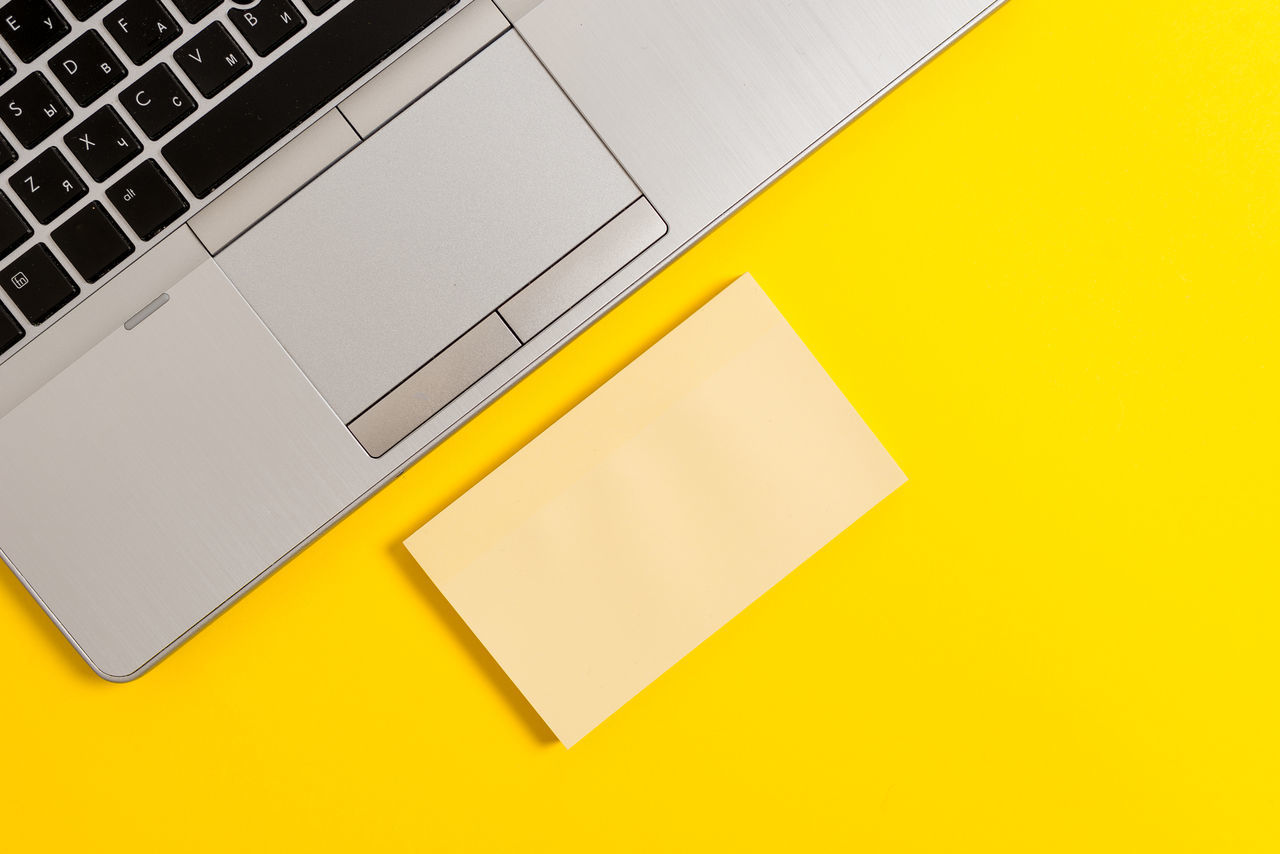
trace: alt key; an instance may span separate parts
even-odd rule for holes
[[[139,165],[106,190],[106,195],[116,209],[141,240],[149,240],[182,215],[189,207],[188,203],[161,169],[154,159],[149,159]]]

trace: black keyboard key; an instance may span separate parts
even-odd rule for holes
[[[116,172],[142,150],[141,144],[113,107],[105,105],[65,135],[62,140],[93,180],[100,182]]]
[[[70,217],[52,232],[52,238],[70,262],[87,282],[93,283],[117,266],[134,251],[134,245],[110,216],[100,202],[93,202]]]
[[[87,106],[127,76],[127,68],[97,32],[89,31],[76,39],[51,59],[50,68],[76,102],[83,107]]]
[[[183,31],[181,26],[158,0],[127,0],[108,14],[103,22],[105,28],[134,63],[140,65],[174,41]]]
[[[48,0],[12,0],[0,7],[0,33],[23,62],[32,62],[71,30],[69,24]]]
[[[459,0],[355,0],[290,49],[282,54],[161,149],[165,158],[196,196],[202,199],[339,94],[453,6]]]
[[[78,21],[85,21],[106,6],[110,0],[62,0],[64,7],[65,5]]]
[[[247,56],[234,40],[221,22],[214,22],[189,40],[174,53],[175,60],[204,97],[212,97],[249,69],[251,64]]]
[[[41,224],[47,224],[87,194],[87,186],[57,148],[51,148],[45,151],[14,173],[9,182],[15,193]]]
[[[14,76],[16,72],[16,68],[12,62],[7,56],[0,52],[0,83],[5,82]]]
[[[24,148],[32,149],[69,120],[71,116],[70,110],[42,73],[37,71],[22,80],[0,99],[0,116]]]
[[[5,257],[13,251],[33,234],[33,230],[17,209],[7,197],[0,193],[0,257]]]
[[[3,305],[0,305],[0,354],[4,353],[18,343],[25,335],[25,330]]]
[[[189,23],[196,23],[221,5],[222,0],[174,0],[174,4]]]
[[[231,9],[227,15],[256,53],[261,57],[265,57],[305,26],[305,21],[295,6],[288,0],[261,0],[253,9]]]
[[[148,159],[107,190],[106,195],[141,240],[148,240],[181,216],[190,206],[153,159]]]
[[[157,140],[184,118],[196,110],[196,102],[168,66],[162,62],[121,92],[120,100],[150,140]]]
[[[18,155],[3,137],[0,137],[0,172],[17,161]]]
[[[78,295],[80,291],[78,287],[45,245],[41,243],[33,246],[0,271],[0,285],[33,325],[41,324]]]
[[[320,14],[336,4],[339,0],[302,0],[310,11],[316,14]]]

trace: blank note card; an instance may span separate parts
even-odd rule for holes
[[[903,474],[755,282],[746,276],[732,285],[411,537],[405,545],[561,741],[569,747],[906,480]]]

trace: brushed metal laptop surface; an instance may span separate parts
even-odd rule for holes
[[[139,675],[524,375],[776,176],[1000,3],[969,0],[563,0],[496,0],[521,36],[670,228],[667,234],[572,306],[380,458],[372,459],[214,264],[202,262],[187,228],[165,242],[182,241],[170,262],[136,266],[151,273],[121,278],[94,298],[103,316],[89,315],[77,333],[103,342],[19,405],[26,392],[12,394],[0,417],[0,483],[21,483],[0,502],[0,554],[100,675],[119,680]],[[118,324],[164,291],[171,300],[128,333]]]
[[[680,244],[718,218],[996,4],[988,0],[799,0],[795,3],[730,0],[639,0],[630,3],[599,0],[496,0],[672,228],[671,242]]]

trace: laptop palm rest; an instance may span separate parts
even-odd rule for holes
[[[22,449],[0,456],[0,541],[6,545],[3,556],[92,665],[107,678],[127,679],[212,615],[365,492],[373,479],[372,464],[211,259],[207,260],[156,301],[0,419],[0,447]]]
[[[665,224],[516,34],[508,32],[216,256],[220,266],[370,455],[379,457],[666,232]]]

